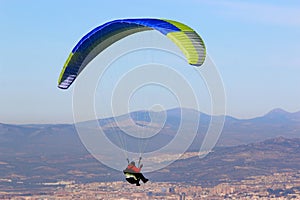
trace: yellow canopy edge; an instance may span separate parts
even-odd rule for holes
[[[193,44],[187,35],[183,32],[171,32],[167,34],[167,37],[173,41],[180,49],[183,52],[187,59],[190,64],[197,64],[198,62],[199,56]]]

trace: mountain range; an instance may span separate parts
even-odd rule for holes
[[[300,170],[300,139],[296,139],[300,137],[300,112],[290,113],[280,109],[276,109],[263,116],[251,119],[241,119],[225,116],[225,124],[217,145],[206,157],[200,160],[198,156],[178,160],[166,168],[149,174],[153,181],[183,181],[190,177],[188,181],[209,185],[213,185],[225,180],[238,180],[255,174],[261,175],[284,170]],[[33,187],[38,185],[42,182],[55,182],[59,180],[74,180],[80,182],[123,180],[122,174],[103,165],[91,156],[81,142],[74,124],[41,124],[17,125],[0,123],[0,189]],[[200,121],[198,125],[198,133],[189,151],[198,151],[212,116],[192,110],[179,108],[166,111],[167,118],[163,129],[157,138],[153,138],[155,149],[166,143],[175,135],[176,129],[180,124],[181,112],[191,112],[200,116]],[[132,118],[142,125],[149,123],[150,112],[142,111],[130,114]],[[119,130],[114,126],[112,117],[98,121],[108,135]],[[126,124],[126,117],[122,116],[120,122]],[[89,122],[83,122],[87,127]],[[135,143],[134,138],[130,142]]]
[[[4,124],[0,122],[0,148],[4,148],[5,151],[0,151],[3,153],[12,152],[17,153],[27,152],[38,153],[45,152],[49,153],[68,152],[78,152],[82,145],[77,133],[76,128],[74,124],[44,124],[22,125]],[[239,119],[225,115],[225,121],[223,129],[217,144],[217,146],[233,146],[257,142],[276,137],[281,136],[288,138],[295,138],[300,136],[300,112],[290,113],[280,109],[275,109],[263,116],[250,119]],[[180,124],[182,112],[186,113],[185,116],[192,116],[199,115],[198,133],[191,148],[199,151],[199,146],[202,142],[211,120],[211,116],[194,110],[177,108],[166,111],[167,118],[164,127],[157,136],[153,137],[153,145],[160,146],[171,140],[174,136]],[[99,123],[108,136],[114,132],[121,132],[119,128],[113,123],[114,118],[99,119]],[[151,113],[144,111],[131,113],[131,117],[139,123],[149,124],[149,117]],[[129,115],[119,117],[119,125],[128,121]],[[133,138],[129,138],[129,144],[137,141]],[[89,122],[82,122],[88,127]],[[193,123],[192,118],[189,123]],[[110,138],[114,141],[114,136]]]

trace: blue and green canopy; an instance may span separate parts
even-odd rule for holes
[[[73,82],[80,73],[87,65],[94,58],[105,49],[115,42],[125,37],[138,32],[152,30],[158,31],[173,41],[181,50],[185,56],[189,64],[196,66],[201,66],[204,62],[206,55],[206,51],[204,43],[200,36],[191,28],[179,22],[163,19],[148,19],[121,19],[108,22],[92,30],[81,39],[73,49],[65,63],[60,75],[58,82],[58,87],[62,89],[67,89]]]

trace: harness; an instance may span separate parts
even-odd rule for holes
[[[126,172],[124,172],[126,179],[128,178],[128,179],[132,178],[136,180],[139,180],[134,176],[136,175]]]

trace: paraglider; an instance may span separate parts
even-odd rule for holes
[[[136,166],[134,161],[131,161],[129,164],[129,159],[127,159],[128,163],[128,165],[125,170],[123,170],[124,173],[127,181],[132,184],[136,184],[136,186],[140,186],[140,179],[144,183],[148,182],[148,179],[144,177],[144,176],[141,172],[141,170],[143,166],[144,165],[140,163],[142,158],[140,157],[138,164],[138,166]]]
[[[176,21],[163,19],[157,19],[143,18],[141,19],[120,19],[108,22],[97,27],[88,33],[78,42],[69,55],[60,74],[58,81],[58,87],[61,89],[68,89],[79,75],[92,60],[99,54],[114,43],[130,35],[140,32],[154,30],[159,32],[171,40],[181,50],[189,64],[193,66],[201,66],[204,62],[206,55],[206,49],[203,41],[199,35],[191,28],[186,25]],[[130,162],[127,157],[128,164],[127,168],[123,171],[127,181],[138,186],[141,179],[145,184],[148,180],[141,172],[143,165],[140,165],[141,156],[137,167],[135,166],[135,162]]]

